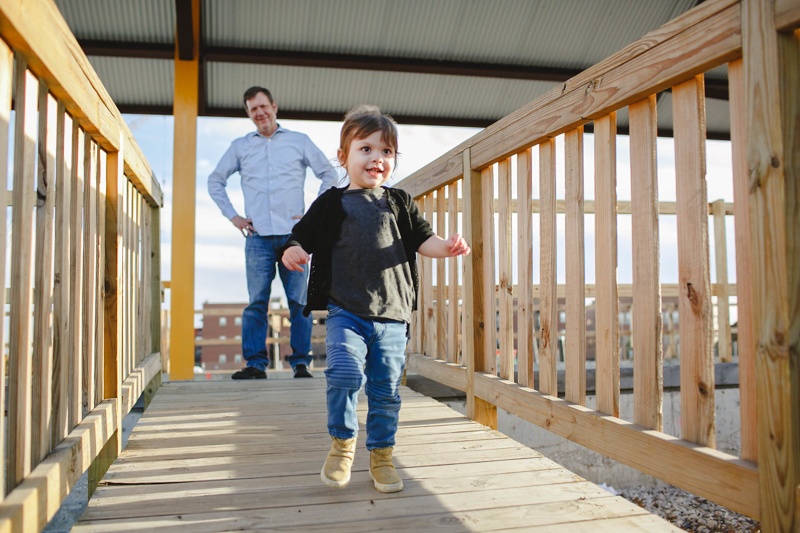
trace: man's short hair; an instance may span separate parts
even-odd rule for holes
[[[267,97],[270,103],[274,103],[273,98],[271,92],[267,89],[263,87],[259,86],[252,86],[245,91],[243,97],[243,105],[247,111],[247,101],[255,97],[259,93],[264,93]]]

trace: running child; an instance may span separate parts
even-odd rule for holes
[[[328,486],[342,488],[349,483],[358,432],[357,404],[359,391],[364,385],[368,403],[366,426],[366,447],[370,452],[370,474],[379,493],[402,491],[403,483],[392,461],[401,403],[399,388],[405,364],[405,351],[412,311],[416,308],[419,283],[416,253],[435,259],[470,254],[470,247],[460,235],[454,234],[446,240],[436,235],[407,192],[383,185],[389,180],[396,165],[398,142],[397,127],[392,118],[373,106],[359,106],[347,113],[343,124],[337,158],[349,177],[348,186],[330,189],[318,197],[295,227],[280,251],[285,268],[300,271],[313,254],[305,315],[314,310],[328,309],[326,326],[328,431],[334,441],[321,472],[322,481]]]

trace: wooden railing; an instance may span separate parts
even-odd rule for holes
[[[6,411],[6,423],[0,426],[0,455],[7,466],[0,491],[0,531],[40,531],[82,474],[89,470],[91,487],[120,451],[122,419],[146,389],[157,386],[160,379],[159,209],[162,204],[162,193],[129,130],[52,1],[4,0],[0,5],[0,181],[0,204],[11,209],[11,226],[6,228],[6,216],[0,217],[1,232],[11,245],[0,250],[0,279],[6,280],[5,264],[10,264],[10,288],[0,292],[0,302],[8,314],[9,331],[0,333],[9,343],[0,368],[0,383],[7,383],[7,394],[0,395],[0,412]],[[13,145],[13,190],[6,192],[8,156]]]
[[[422,261],[421,299],[409,346],[408,369],[466,392],[468,416],[496,429],[498,407],[611,458],[759,520],[764,531],[794,531],[800,520],[800,384],[800,347],[799,182],[800,7],[794,0],[708,0],[471,138],[397,185],[412,193],[440,236],[463,232],[474,251],[466,258]],[[659,174],[656,155],[656,106],[660,97],[672,102],[674,131],[677,245],[671,253],[677,256],[681,425],[679,437],[662,433],[663,364],[662,279],[659,243],[664,217],[659,217]],[[725,206],[707,201],[704,73],[723,64],[728,68],[734,201],[736,289],[727,291],[727,273],[717,268],[717,292],[711,289],[709,256],[710,236],[709,215],[724,219]],[[715,451],[714,372],[712,303],[715,296],[723,303],[717,316],[725,336],[730,323],[723,300],[737,294],[741,456]],[[633,419],[620,419],[620,285],[617,274],[620,213],[630,212],[633,379]],[[586,408],[586,263],[594,260],[595,282],[592,293],[596,322],[596,411]],[[564,397],[557,395],[558,211],[563,211],[564,297]],[[617,200],[617,111],[628,114],[631,178],[630,203]],[[584,154],[584,125],[592,125],[594,154]],[[556,200],[556,174],[563,164],[565,198]],[[592,209],[584,199],[584,181],[594,185]],[[594,176],[585,181],[584,162],[593,159]],[[563,138],[564,161],[556,158],[556,137]],[[716,255],[721,260],[729,255],[718,237]],[[595,257],[585,257],[586,244],[594,242]],[[538,239],[534,239],[534,220],[538,220]]]

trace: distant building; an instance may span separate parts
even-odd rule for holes
[[[245,364],[241,346],[242,324],[242,313],[248,303],[211,303],[205,302],[201,311],[203,322],[201,333],[202,337],[195,341],[200,350],[199,366],[208,371],[219,370],[234,370],[242,368]],[[272,368],[289,368],[288,357],[292,353],[289,338],[289,310],[282,306],[279,299],[275,298],[271,301],[268,326],[267,350],[270,356]],[[325,313],[315,312],[312,339],[313,367],[319,368],[325,366]],[[280,366],[275,364],[280,360]]]

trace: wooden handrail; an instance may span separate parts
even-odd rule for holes
[[[594,450],[766,523],[768,531],[788,531],[799,519],[794,502],[800,458],[798,435],[797,379],[774,353],[787,353],[786,327],[767,306],[751,308],[752,300],[768,296],[759,286],[772,289],[769,297],[777,310],[797,300],[797,270],[785,255],[798,241],[797,232],[783,233],[797,209],[796,196],[782,188],[781,180],[757,184],[747,177],[756,168],[797,173],[796,160],[781,159],[780,134],[786,147],[796,145],[799,110],[792,102],[800,85],[797,61],[800,14],[795,2],[756,0],[709,0],[475,135],[398,184],[416,198],[422,212],[439,233],[461,231],[473,247],[472,257],[421,261],[420,312],[414,317],[407,368],[467,393],[467,415],[494,428],[499,407]],[[597,297],[597,313],[605,313],[604,335],[623,331],[613,304],[633,296],[635,424],[618,418],[619,344],[597,342],[597,412],[585,408],[582,393],[585,297]],[[703,72],[730,63],[735,204],[705,200],[705,132]],[[716,334],[711,306],[718,306],[720,351],[730,352],[729,296],[741,296],[740,370],[742,458],[714,451],[713,339]],[[599,208],[582,198],[582,125],[595,120],[595,166],[595,178],[615,173],[616,112],[627,106],[630,112],[633,189],[631,202],[596,195]],[[682,439],[662,433],[662,298],[674,297],[680,308]],[[674,111],[678,201],[659,203],[655,147],[656,94],[670,88]],[[659,215],[676,214],[679,282],[671,286],[659,282]],[[623,285],[616,279],[616,219],[628,212],[636,223],[633,284]],[[613,229],[597,253],[599,287],[584,286],[583,250],[587,215]],[[557,304],[562,297],[567,305],[566,400],[555,399]],[[567,284],[556,289],[556,213],[564,213]],[[462,324],[457,344],[437,342],[444,326],[443,309],[460,309]],[[726,222],[732,216],[736,228],[737,283],[728,283]],[[569,162],[565,199],[555,199],[555,168]],[[540,212],[540,249],[530,251],[531,235],[524,222]],[[556,162],[553,137],[565,135],[566,163]],[[529,201],[510,196],[513,161],[517,161],[517,188]],[[780,433],[780,441],[754,438],[768,425]],[[751,71],[763,74],[743,82],[742,67],[750,61],[759,63]],[[541,258],[540,284],[532,283],[531,259]],[[533,333],[529,316],[539,304],[541,325]],[[754,132],[743,118],[749,111],[755,124],[774,117]],[[782,101],[783,120],[775,107],[765,111],[754,106]],[[767,268],[757,280],[747,264],[754,262]],[[539,365],[539,390],[533,390],[533,360]],[[768,399],[755,393],[775,387],[782,392]],[[517,331],[509,328],[513,308],[519,313]],[[539,174],[540,191],[530,190],[531,175]],[[508,282],[515,256],[519,281]],[[712,268],[707,257],[712,244],[718,257]],[[792,304],[791,326],[797,328],[797,306]],[[538,149],[539,169],[527,162]],[[768,251],[754,257],[749,243]],[[715,268],[718,285],[710,284],[710,269]],[[764,63],[782,67],[762,73]],[[782,86],[766,74],[779,73]],[[780,47],[768,48],[772,38],[780,41]],[[787,271],[793,290],[784,286]],[[781,89],[794,96],[779,99]],[[745,161],[745,152],[761,166]],[[779,154],[768,165],[767,153]],[[754,336],[761,339],[757,355]],[[785,132],[776,130],[785,119]],[[760,56],[748,57],[749,48]]]
[[[9,303],[8,407],[3,404],[6,395],[0,395],[0,412],[7,411],[8,421],[0,430],[0,457],[7,466],[0,489],[0,528],[4,531],[40,531],[53,515],[83,471],[90,469],[90,479],[97,481],[120,451],[122,420],[142,393],[161,383],[158,212],[163,202],[162,191],[125,122],[51,0],[10,0],[0,3],[0,179],[5,183],[12,98],[14,105],[14,184],[6,199],[6,187],[0,188],[0,205],[9,206],[12,214],[10,259],[0,255],[0,279],[6,279],[5,264],[11,264],[10,287],[0,292],[0,304]],[[1,364],[0,383],[6,378]],[[3,216],[2,233],[7,234]]]

